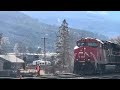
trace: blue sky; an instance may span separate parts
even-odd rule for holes
[[[78,17],[80,12],[84,12],[94,14],[100,15],[108,18],[116,21],[120,21],[120,11],[21,11],[23,12],[30,15],[31,16],[38,18],[40,14],[42,15],[46,15],[50,16],[53,15],[51,16],[57,15],[61,15],[65,16],[74,17],[74,16]]]
[[[120,21],[120,11],[96,11],[98,12],[93,11],[87,11],[92,13],[93,12],[93,14],[100,14],[101,15],[109,18],[116,21]]]
[[[120,11],[21,11],[24,13],[35,18],[36,18],[45,23],[51,24],[55,23],[53,24],[56,24],[56,21],[60,26],[61,22],[61,16],[63,20],[64,17],[68,19],[66,20],[69,21],[69,25],[70,27],[79,29],[83,28],[85,29],[87,30],[88,28],[86,29],[87,26],[88,25],[89,27],[89,24],[86,24],[85,22],[86,26],[83,25],[83,27],[78,24],[81,22],[77,22],[81,20],[82,21],[83,19],[83,24],[84,22],[83,17],[85,20],[86,16],[88,16],[92,17],[93,20],[93,22],[95,17],[95,20],[101,21],[100,23],[100,25],[104,26],[102,27],[97,26],[99,27],[97,28],[96,26],[96,30],[97,29],[102,28],[101,32],[103,33],[101,34],[107,35],[109,37],[115,37],[119,35],[120,33],[119,27],[120,25]],[[108,24],[110,21],[112,25],[110,25]],[[107,33],[103,30],[108,30]],[[106,23],[103,22],[106,22],[107,20],[107,25]],[[90,18],[86,19],[89,20],[89,19]],[[101,24],[102,21],[103,24]],[[94,27],[95,26],[91,27],[94,28]],[[108,27],[106,26],[108,25]],[[114,28],[116,29],[113,29]]]
[[[107,11],[107,16],[112,19],[118,21],[120,21],[120,11]]]

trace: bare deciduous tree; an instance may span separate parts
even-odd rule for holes
[[[19,44],[17,42],[14,47],[14,51],[16,55],[19,54]]]
[[[110,41],[117,44],[120,44],[120,36],[116,36],[118,37],[112,38],[111,37]]]
[[[2,33],[0,35],[0,53],[2,54],[6,54],[8,50],[8,45],[10,44],[9,39],[8,37],[4,37]]]

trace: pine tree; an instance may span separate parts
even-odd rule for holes
[[[66,69],[64,68],[69,66],[70,59],[69,56],[70,55],[69,52],[69,47],[70,41],[69,43],[70,36],[69,38],[68,24],[65,19],[64,19],[61,26],[59,28],[59,32],[58,33],[56,47],[57,47],[56,50],[57,55],[58,53],[57,60],[58,58],[58,63],[59,67],[62,67],[64,69]]]

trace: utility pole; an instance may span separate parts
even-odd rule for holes
[[[2,37],[3,37],[2,33],[0,33],[0,46],[2,43]]]
[[[2,41],[3,35],[4,34],[0,33],[0,53],[2,53]]]
[[[43,37],[45,38],[41,38],[44,40],[44,59],[46,62],[46,39],[48,38]]]

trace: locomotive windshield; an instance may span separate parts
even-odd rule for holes
[[[79,47],[82,46],[86,46],[87,45],[86,42],[77,42],[77,46]]]
[[[80,46],[84,46],[97,47],[98,46],[96,42],[77,42],[77,46],[80,47]]]
[[[88,46],[95,47],[97,47],[98,46],[96,42],[90,42],[89,44],[88,42]]]
[[[78,43],[78,46],[86,46],[86,43],[85,42],[82,42]]]

